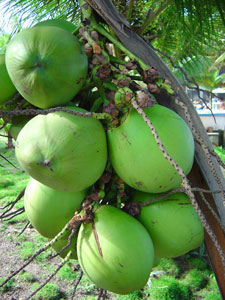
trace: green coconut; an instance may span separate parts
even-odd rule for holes
[[[204,237],[204,229],[198,216],[186,194],[182,193],[174,193],[167,196],[162,199],[147,206],[142,206],[140,213],[137,218],[146,228],[151,236],[154,245],[156,257],[171,258],[182,255],[198,247],[203,243]],[[140,192],[137,192],[134,197],[133,201],[138,202],[144,202],[157,196],[160,194],[152,194]]]
[[[27,173],[32,177],[45,185],[58,190],[70,192],[75,191],[81,191],[92,185],[99,179],[103,172],[107,161],[107,152],[106,135],[103,127],[100,121],[95,119],[78,116],[63,112],[56,112],[45,115],[39,115],[31,119],[23,128],[18,135],[15,148],[17,160]],[[82,112],[86,112],[85,110],[71,106],[67,108]]]
[[[15,116],[17,117],[13,117],[9,131],[10,134],[13,139],[16,140],[18,135],[21,130],[25,125],[31,118],[29,118],[26,116]]]
[[[62,29],[66,30],[72,33],[78,27],[72,23],[68,21],[61,19],[51,19],[49,20],[45,20],[38,23],[33,26],[33,27],[46,26],[53,26],[58,27]]]
[[[0,105],[8,100],[9,100],[15,95],[17,91],[9,76],[6,66],[5,61],[5,54],[0,54]]]
[[[143,288],[147,282],[153,265],[154,257],[154,248],[150,237],[143,225],[134,218],[122,211],[110,205],[106,205],[98,208],[94,214],[94,222],[99,242],[99,246],[97,244],[93,227],[91,223],[82,224],[79,230],[77,244],[77,252],[79,262],[83,270],[89,279],[99,287],[118,294],[127,294],[136,290]]]
[[[74,192],[64,192],[60,191],[50,188],[31,178],[25,190],[24,201],[25,211],[28,218],[31,223],[36,230],[43,236],[49,238],[54,238],[63,228],[66,224],[74,215],[75,211],[79,211],[81,207],[81,204],[85,197],[86,191]]]
[[[135,189],[145,192],[156,193],[167,191],[180,186],[182,180],[180,176],[168,160],[164,157],[153,136],[150,129],[141,116],[132,108],[128,115],[119,127],[111,129],[107,131],[110,158],[114,169],[124,182]],[[144,110],[150,120],[153,124],[157,131],[158,135],[167,151],[172,158],[183,170],[187,175],[192,167],[194,155],[194,142],[192,134],[189,128],[183,119],[173,111],[163,106],[155,105]]]
[[[48,108],[66,104],[79,92],[86,79],[88,67],[88,60],[81,47],[76,37],[69,32],[61,28],[54,26],[38,26],[23,30],[16,35],[7,46],[6,51],[6,65],[11,79],[16,88],[25,99],[32,104],[40,108]]]

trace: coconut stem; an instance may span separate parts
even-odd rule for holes
[[[70,247],[70,246],[72,242],[72,240],[75,235],[77,231],[78,227],[74,229],[73,228],[68,238],[68,240],[67,244],[54,255],[51,256],[51,260],[52,259],[59,255],[65,250]]]
[[[73,110],[62,107],[54,107],[56,108],[42,109],[30,109],[22,110],[4,111],[0,111],[0,117],[9,116],[31,115],[37,115],[41,114],[42,115],[46,115],[50,113],[62,111],[73,115],[78,116],[84,117],[97,119],[101,120],[107,120],[111,121],[113,120],[110,114],[106,113],[102,113],[88,112],[86,113],[74,111]]]
[[[184,103],[178,100],[180,99],[176,98],[175,101],[175,103],[181,107],[184,110],[187,122],[191,130],[195,140],[201,147],[204,152],[207,159],[212,173],[219,187],[223,192],[223,199],[225,199],[225,191],[223,189],[223,185],[218,175],[217,174],[214,164],[212,160],[212,155],[216,157],[218,162],[221,162],[220,158],[218,158],[218,156],[215,152],[215,151],[210,149],[205,145],[204,141],[200,136],[197,131],[192,122],[191,117],[188,111],[188,109]],[[225,164],[223,163],[222,162],[222,167],[225,168]],[[224,207],[225,205],[225,200],[224,201]]]

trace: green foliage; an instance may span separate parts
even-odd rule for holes
[[[71,267],[71,263],[69,262],[63,266],[59,271],[57,274],[57,276],[59,276],[61,280],[74,280],[76,278],[77,274],[77,272],[73,271]]]
[[[17,197],[26,186],[29,179],[29,176],[20,168],[18,163],[15,157],[14,149],[6,150],[6,144],[7,140],[3,137],[0,137],[0,153],[14,165],[12,165],[0,156],[0,206],[4,206],[11,203],[16,200]],[[8,221],[4,221],[4,223],[14,223],[19,221],[22,222],[27,222],[26,214],[23,213]],[[23,201],[23,197],[15,204],[14,208],[17,209],[24,207]]]
[[[20,253],[23,260],[25,260],[29,258],[41,247],[42,247],[46,238],[41,237],[41,243],[39,239],[40,237],[40,235],[38,233],[35,237],[35,242],[29,241],[31,240],[26,240],[21,243],[19,247],[20,247]],[[51,254],[51,253],[50,249],[49,251],[45,251],[43,252],[34,259],[36,261],[46,261]]]
[[[222,148],[222,146],[218,147],[215,147],[214,149],[215,151],[224,163],[225,163],[225,149]]]
[[[157,279],[152,282],[153,283],[153,287],[152,288],[147,290],[150,294],[150,299],[153,300],[173,300],[189,300],[193,299],[192,293],[190,289],[184,284],[178,281],[172,277],[170,276],[164,276],[161,278]]]
[[[204,300],[221,300],[221,295],[217,292],[218,293],[214,292],[210,292],[208,293],[204,296]]]
[[[201,271],[203,271],[207,269],[208,265],[206,261],[207,260],[205,260],[201,258],[195,257],[194,258],[190,258],[188,262],[190,267],[190,269],[191,269],[195,268]]]
[[[131,293],[127,295],[118,296],[117,299],[118,300],[134,300],[143,299],[144,293],[142,290],[138,290],[140,291],[136,291]]]
[[[22,246],[21,255],[22,259],[26,260],[27,259],[31,257],[34,253],[35,247],[33,243],[29,241],[24,241],[26,242],[22,243],[21,248]]]
[[[35,297],[36,300],[59,300],[62,296],[62,294],[60,290],[58,285],[56,284],[51,283],[47,283],[40,291],[39,290]],[[40,284],[36,283],[33,285],[33,289],[36,289],[39,285]]]
[[[1,36],[0,37],[0,54],[4,54],[5,52],[6,45],[7,45],[10,39],[10,35],[9,34],[5,34]]]
[[[26,282],[31,283],[35,282],[36,280],[35,276],[31,273],[27,271],[23,270],[19,276],[18,275],[19,280]]]
[[[161,258],[160,262],[159,263],[156,268],[158,270],[162,270],[166,272],[166,273],[175,277],[177,277],[180,273],[180,268],[179,266],[174,259],[169,259]]]
[[[15,279],[16,278],[11,278],[4,286],[0,288],[0,291],[6,292],[12,290],[16,284]],[[2,278],[0,278],[0,285],[6,278],[4,277]]]
[[[203,288],[207,285],[208,281],[205,275],[198,270],[197,269],[193,269],[189,271],[185,279],[185,281],[189,287],[193,290],[199,290]]]
[[[24,27],[29,27],[42,20],[56,18],[65,19],[69,21],[72,21],[76,24],[80,18],[80,10],[78,5],[78,1],[55,0],[45,1],[22,0],[8,1],[1,0],[0,3],[4,3],[1,8],[3,15],[7,10],[7,15],[10,15],[10,21],[12,28],[12,32],[9,32],[14,34],[19,31]],[[7,27],[8,23],[8,19],[4,19],[0,21],[0,27],[2,28]]]
[[[189,288],[184,285],[178,282],[171,282],[168,287],[168,289],[165,294],[165,300],[177,299],[178,300],[180,299],[185,300],[185,299],[189,300],[192,298],[192,294]]]
[[[216,281],[215,276],[216,275],[212,274],[211,273],[209,281],[205,289],[203,289],[198,293],[203,299],[208,300],[221,300],[221,296],[219,291],[218,288]]]
[[[5,177],[4,178],[0,178],[0,188],[6,188],[10,186],[13,186],[14,185],[14,181],[9,179]]]

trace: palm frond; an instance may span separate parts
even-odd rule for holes
[[[78,1],[56,0],[43,1],[33,0],[16,0],[14,1],[0,0],[0,4],[3,16],[7,14],[8,18],[3,18],[0,22],[0,28],[12,28],[12,34],[17,32],[23,27],[29,27],[42,20],[53,18],[58,18],[65,19],[74,23],[75,24],[79,22],[80,12]]]
[[[208,28],[206,23],[200,24],[197,16],[192,16],[191,22],[188,15],[183,18],[177,17],[177,13],[175,4],[168,6],[167,8],[158,19],[160,34],[160,38],[153,42],[154,47],[160,49],[172,58],[175,63],[182,63],[182,59],[188,59],[205,55],[210,57],[211,56],[217,57],[224,52],[224,27],[219,16],[218,12],[214,12],[214,25],[213,29]]]
[[[204,24],[207,24],[207,27],[213,29],[214,23],[214,12],[218,12],[223,23],[225,26],[225,20],[223,6],[224,8],[224,1],[222,0],[203,0],[205,1],[199,0],[174,0],[177,10],[177,14],[183,17],[183,19],[187,16],[189,17],[190,21],[190,22],[197,17],[198,17],[199,23],[201,27],[203,23]]]

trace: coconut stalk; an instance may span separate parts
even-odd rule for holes
[[[202,200],[201,195],[196,194],[196,199],[209,225],[212,229],[225,253],[225,241],[224,237],[225,219],[225,209],[224,205],[225,199],[224,194],[225,184],[222,172],[216,158],[212,156],[213,148],[201,121],[195,109],[186,94],[182,86],[166,65],[156,53],[150,45],[140,36],[132,30],[128,22],[118,11],[110,0],[85,0],[92,8],[111,28],[123,46],[132,53],[145,64],[155,68],[159,73],[161,78],[169,80],[175,93],[171,94],[164,89],[158,89],[154,95],[159,104],[163,105],[173,110],[181,116],[186,121],[193,133],[195,140],[195,160],[193,168],[188,177],[195,186],[213,191],[220,189],[221,194],[208,194],[204,196],[219,217],[223,228],[219,224],[207,205]],[[225,299],[225,290],[224,281],[225,283],[224,269],[222,265],[220,256],[213,242],[206,232],[205,237],[205,243],[211,264],[215,274],[222,298]]]

